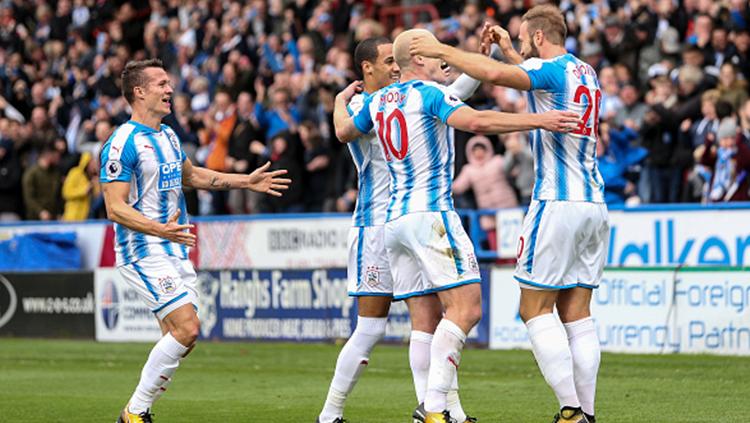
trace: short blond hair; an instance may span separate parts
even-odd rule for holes
[[[533,7],[522,16],[522,21],[527,21],[527,26],[528,34],[532,37],[537,30],[541,30],[549,41],[554,44],[560,45],[564,45],[567,33],[567,29],[564,17],[561,12],[557,7],[550,5],[542,5]]]

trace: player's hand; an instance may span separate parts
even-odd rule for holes
[[[349,102],[353,96],[363,91],[363,81],[354,81],[338,94],[337,93],[337,97],[341,98],[345,103],[349,103]]]
[[[179,224],[178,219],[181,214],[180,210],[177,210],[175,214],[171,216],[163,226],[159,235],[162,238],[191,247],[196,245],[196,236],[188,231],[195,226],[191,224]]]
[[[491,45],[494,43],[491,37],[490,26],[488,22],[485,22],[481,31],[480,38],[480,44],[479,53],[483,55],[489,55],[491,50]]]
[[[554,110],[543,113],[539,115],[540,121],[540,128],[552,132],[570,132],[577,129],[583,125],[580,115],[576,113],[568,111]]]
[[[247,188],[255,192],[264,193],[278,197],[282,196],[281,190],[288,190],[291,179],[278,177],[287,174],[287,170],[284,169],[267,172],[266,171],[272,163],[269,161],[248,175]]]
[[[410,54],[413,56],[419,55],[432,58],[441,58],[443,46],[438,40],[433,37],[421,36],[415,36],[410,43]]]
[[[503,52],[513,49],[512,41],[510,36],[507,30],[498,25],[494,25],[489,29],[491,40],[492,38],[493,42],[498,44]]]

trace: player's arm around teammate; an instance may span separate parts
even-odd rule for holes
[[[442,43],[430,37],[416,37],[411,44],[410,49],[412,54],[441,59],[450,65],[481,81],[525,91],[531,89],[531,82],[527,72],[514,64],[520,64],[524,59],[511,47],[509,35],[506,39],[507,32],[501,28],[496,26],[491,29],[492,36],[482,42],[490,42],[499,44],[502,52],[513,65],[509,65],[479,54],[464,51]]]
[[[539,114],[525,113],[507,113],[487,110],[481,111],[476,110],[469,106],[462,106],[450,115],[446,123],[450,126],[463,131],[484,134],[494,134],[542,129],[554,132],[567,132],[573,130],[579,126],[581,122],[579,114],[573,112],[554,110]],[[353,95],[361,91],[362,81],[354,81],[336,96],[334,108],[334,123],[336,136],[342,143],[348,143],[363,135],[357,128],[353,120],[346,111],[346,105]]]

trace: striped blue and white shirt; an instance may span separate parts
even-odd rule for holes
[[[356,140],[347,144],[358,172],[358,192],[355,209],[353,215],[353,226],[358,227],[381,225],[385,223],[388,203],[390,196],[388,168],[384,157],[379,151],[379,142],[374,131],[372,131],[363,135]],[[367,94],[357,94],[351,100],[347,108],[350,116],[356,115],[363,108]]]
[[[179,209],[181,213],[178,223],[184,224],[188,221],[185,200],[182,190],[182,166],[186,158],[177,135],[170,127],[162,124],[159,131],[137,122],[131,120],[119,126],[113,133],[102,149],[101,158],[100,181],[104,183],[119,181],[131,183],[128,204],[149,219],[164,223]],[[118,266],[129,264],[148,256],[159,255],[166,255],[187,259],[188,251],[186,246],[168,240],[134,231],[116,223],[114,223],[116,260]]]
[[[445,124],[450,114],[465,104],[446,87],[433,82],[413,80],[393,84],[380,90],[365,98],[363,108],[354,116],[354,123],[358,130],[365,134],[374,129],[383,158],[387,164],[390,181],[391,193],[386,211],[386,221],[390,221],[408,213],[426,211],[453,211],[452,185],[454,161],[454,150],[453,129]]]
[[[566,54],[547,60],[532,58],[518,65],[526,71],[531,81],[531,89],[528,94],[529,110],[533,113],[541,113],[551,110],[566,110],[575,112],[582,116],[583,124],[576,130],[567,134],[538,130],[533,131],[531,140],[534,159],[535,183],[532,196],[534,200],[581,201],[600,203],[604,203],[604,183],[597,166],[596,153],[596,144],[598,136],[598,123],[601,93],[597,75],[591,66],[570,54]]]

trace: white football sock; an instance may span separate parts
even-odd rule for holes
[[[460,361],[461,353],[467,335],[454,323],[444,317],[438,325],[433,338],[431,349],[431,358],[427,393],[425,397],[425,409],[429,412],[440,412],[446,409],[447,401],[447,394],[451,389]]]
[[[533,348],[533,352],[539,367],[545,379],[556,395],[561,408],[565,406],[572,407],[580,407],[573,376],[573,364],[570,350],[565,332],[559,325],[555,316],[551,313],[538,316],[526,322],[530,340]]]
[[[601,349],[594,322],[591,316],[580,320],[564,324],[574,365],[574,377],[577,394],[584,412],[590,415],[594,415],[594,407],[597,377],[601,356]]]
[[[426,392],[430,361],[430,352],[433,335],[425,332],[413,330],[411,333],[409,354],[410,362],[418,404],[423,403]],[[466,421],[466,415],[462,408],[458,392],[458,379],[456,373],[450,390],[447,394],[447,407],[452,417],[461,422]]]
[[[458,381],[457,372],[455,372],[454,378],[450,390],[447,394],[447,409],[450,413],[450,416],[459,422],[464,422],[467,418],[466,414],[463,409],[461,404],[460,399],[458,392],[459,388],[458,385]]]
[[[340,352],[336,365],[334,376],[332,380],[324,407],[319,416],[320,423],[328,423],[337,418],[342,417],[344,405],[347,397],[354,387],[361,373],[368,364],[370,353],[377,342],[382,339],[385,333],[387,318],[373,318],[359,316],[355,331]]]
[[[427,388],[427,383],[430,365],[430,352],[433,335],[425,332],[413,330],[411,333],[409,349],[409,360],[418,404],[423,403]]]
[[[130,400],[128,408],[131,413],[139,414],[150,409],[153,403],[162,389],[166,390],[165,384],[169,381],[179,365],[180,360],[188,350],[188,348],[179,343],[170,333],[166,333],[156,344],[151,351],[142,371],[140,380],[133,395]]]

